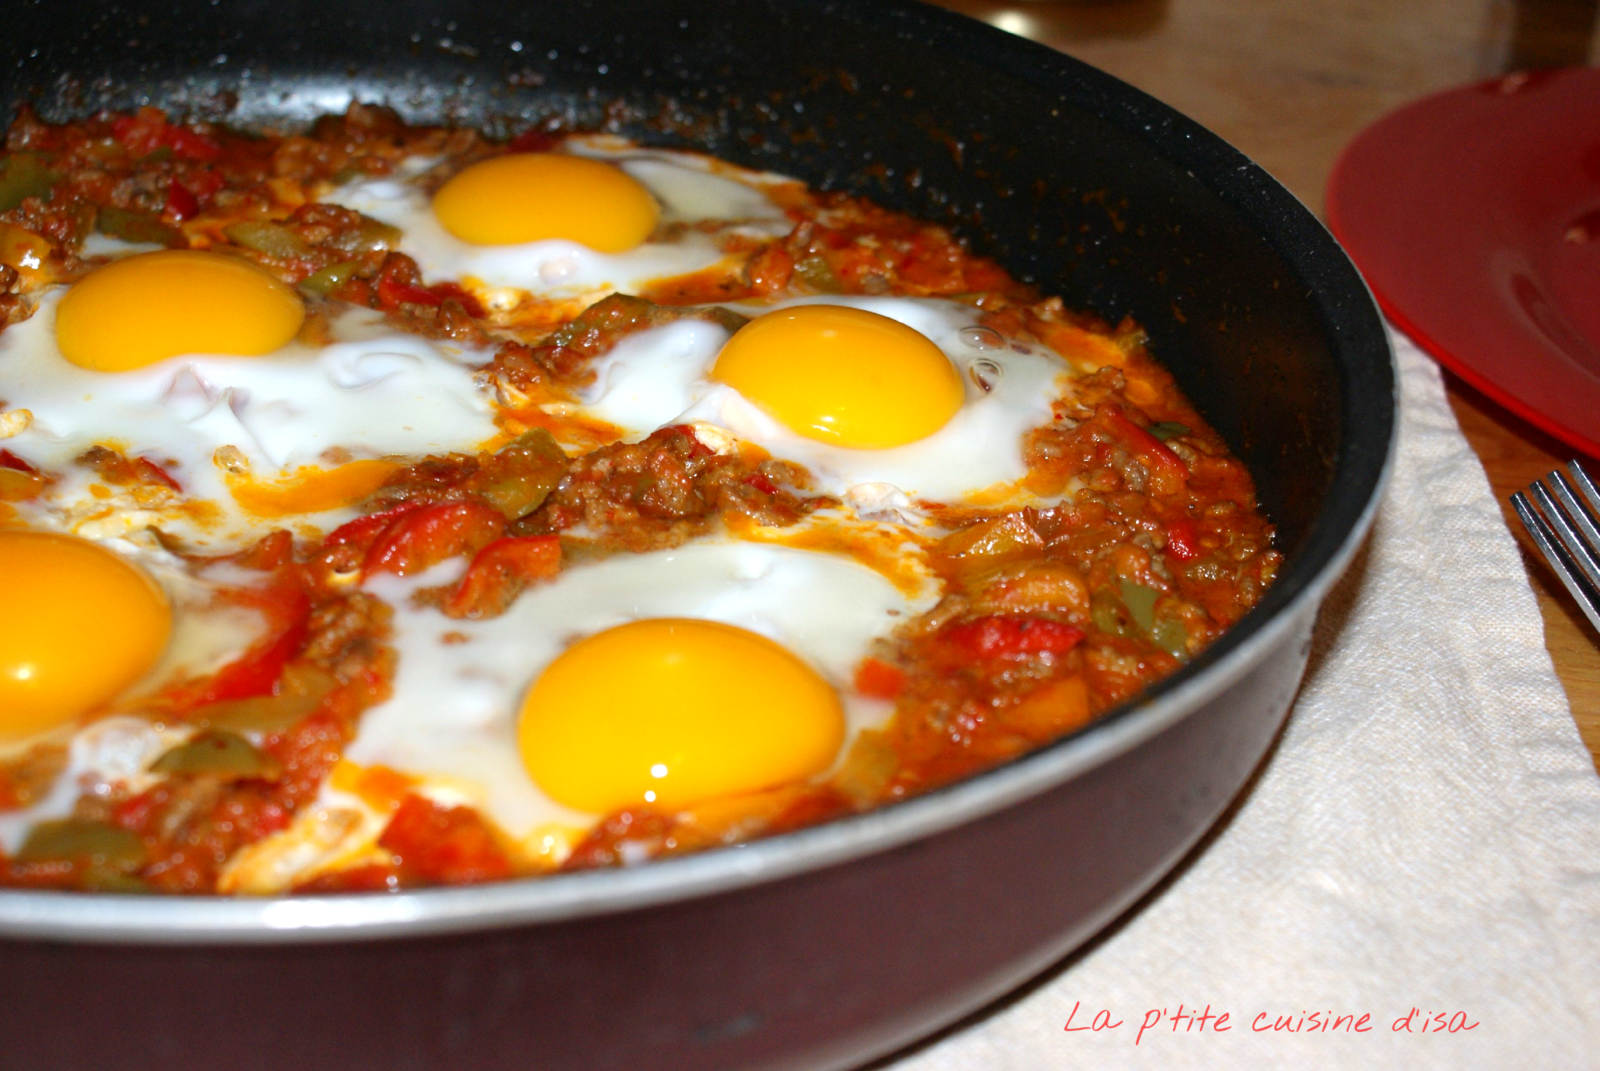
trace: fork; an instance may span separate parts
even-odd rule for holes
[[[1549,487],[1537,480],[1524,492],[1513,493],[1511,502],[1523,524],[1551,567],[1577,602],[1595,628],[1600,631],[1600,518],[1600,491],[1577,461],[1573,460],[1566,465],[1571,481],[1558,468],[1546,477]]]

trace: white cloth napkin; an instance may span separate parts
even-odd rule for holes
[[[1280,744],[1252,790],[1210,845],[1109,935],[1010,1003],[884,1066],[895,1071],[1037,1071],[1048,1068],[1600,1068],[1600,784],[1542,642],[1542,622],[1521,561],[1479,465],[1447,405],[1439,371],[1413,344],[1396,336],[1402,387],[1398,462],[1369,544],[1322,611],[1308,675]],[[1329,1013],[1369,1017],[1367,1033],[1313,1030]],[[1229,1013],[1226,1032],[1170,1020],[1181,1011]],[[1064,1030],[1074,1006],[1073,1027],[1089,1026],[1102,1008],[1123,1025],[1097,1032]],[[1252,1030],[1285,1016],[1304,1021],[1299,1033]],[[1457,1032],[1422,1033],[1424,1013],[1453,1022]],[[1139,1037],[1140,1026],[1156,1008],[1166,1014]],[[1393,1028],[1415,1008],[1409,1031]]]

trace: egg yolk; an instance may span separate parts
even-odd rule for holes
[[[139,569],[97,545],[74,537],[27,531],[0,531],[0,584],[5,612],[0,613],[0,739],[17,739],[55,727],[114,697],[150,670],[163,653],[172,627],[170,607],[158,586]]]
[[[619,168],[605,162],[564,154],[519,153],[492,158],[468,167],[448,180],[434,195],[432,206],[440,225],[459,239],[477,245],[512,245],[552,239],[567,239],[602,253],[621,253],[639,246],[654,230],[660,212],[650,191]]]
[[[326,511],[354,504],[374,493],[400,466],[398,462],[371,459],[354,461],[326,470],[308,466],[299,469],[287,479],[274,482],[258,482],[245,478],[229,480],[229,489],[236,502],[258,516],[271,518]]]
[[[724,795],[755,791],[805,778],[829,767],[843,741],[844,716],[837,694],[815,671],[780,645],[746,630],[718,623],[683,619],[648,619],[613,628],[579,641],[549,665],[526,695],[519,724],[519,746],[527,770],[544,793],[563,805],[596,815],[643,803],[673,810]]]
[[[131,371],[175,356],[190,354],[253,356],[274,352],[294,338],[304,319],[304,305],[293,289],[260,267],[239,259],[196,250],[172,250],[130,256],[96,269],[69,290],[57,307],[55,330],[58,349],[67,360],[86,369],[105,372]]]
[[[719,352],[711,377],[731,387],[791,430],[803,436],[846,448],[879,449],[909,444],[936,432],[954,416],[965,400],[961,376],[939,348],[919,332],[885,316],[849,307],[810,305],[765,314],[737,331]]]

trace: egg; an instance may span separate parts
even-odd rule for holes
[[[430,340],[388,328],[380,312],[348,307],[334,315],[327,326],[330,342],[317,346],[293,339],[252,357],[243,355],[244,343],[226,346],[226,339],[211,340],[220,351],[166,352],[174,346],[197,344],[195,335],[161,334],[157,323],[148,339],[135,340],[136,332],[152,327],[135,317],[126,330],[131,346],[155,339],[160,345],[144,353],[165,355],[129,363],[123,371],[99,370],[68,359],[58,338],[93,337],[80,319],[105,298],[82,289],[122,268],[132,271],[153,260],[141,254],[99,269],[72,288],[55,288],[42,296],[32,317],[0,331],[0,396],[8,408],[27,410],[27,427],[8,440],[6,447],[35,465],[61,474],[33,521],[76,529],[92,523],[86,534],[115,537],[140,527],[160,526],[202,546],[235,544],[286,515],[315,515],[345,508],[381,483],[395,466],[385,458],[434,452],[472,451],[499,435],[491,397],[474,381],[491,352]],[[71,463],[93,445],[109,445],[162,466],[182,488],[169,502],[133,499]],[[258,349],[281,334],[284,324],[272,325],[272,334],[255,335],[244,329]],[[189,297],[196,309],[205,307],[204,294]]]
[[[801,780],[829,767],[843,738],[845,720],[838,695],[816,670],[777,643],[751,631],[721,623],[679,618],[655,618],[619,625],[583,639],[559,655],[539,675],[522,704],[517,735],[523,762],[535,784],[551,799],[573,809],[600,814],[643,802],[670,809]]]
[[[392,176],[354,181],[329,190],[319,200],[344,206],[402,230],[398,249],[414,259],[427,278],[457,280],[480,293],[492,310],[505,304],[493,290],[558,299],[596,298],[612,291],[635,293],[654,280],[695,273],[726,261],[714,232],[722,226],[764,238],[780,237],[791,228],[778,194],[796,184],[787,178],[734,168],[695,154],[642,150],[611,139],[568,139],[563,153],[515,154],[493,158],[464,169],[445,183],[431,199],[418,179],[430,160],[415,161]],[[674,234],[650,241],[659,227],[674,227]]]
[[[259,575],[220,564],[197,569],[172,555],[118,540],[99,543],[57,533],[0,528],[0,575],[5,578],[6,597],[0,619],[0,757],[9,758],[40,744],[64,746],[67,761],[48,791],[24,808],[0,812],[0,851],[15,852],[36,823],[70,815],[80,795],[117,782],[134,793],[160,779],[147,768],[157,756],[193,735],[194,727],[136,715],[156,691],[177,682],[206,677],[240,657],[267,634],[268,624],[259,610],[234,595],[261,582]]]
[[[23,530],[0,530],[0,577],[4,577],[5,607],[0,617],[0,739],[19,739],[50,729],[109,700],[151,670],[164,651],[172,630],[172,613],[165,595],[148,575],[111,552],[91,542],[57,534]]]
[[[446,564],[415,577],[376,576],[366,589],[395,607],[393,644],[399,657],[392,698],[366,711],[344,757],[358,767],[396,770],[441,802],[470,803],[525,846],[552,836],[569,844],[610,810],[629,805],[682,806],[717,795],[757,790],[810,776],[831,766],[852,733],[886,720],[892,705],[851,692],[852,674],[873,640],[937,601],[937,584],[930,577],[913,595],[883,575],[846,557],[783,546],[720,540],[571,566],[552,582],[528,590],[499,618],[454,621],[411,598],[418,590],[453,581],[461,566]],[[325,805],[349,806],[348,796],[334,794]]]
[[[849,449],[880,449],[903,446],[928,437],[947,424],[966,401],[961,376],[943,352],[922,333],[879,313],[838,305],[804,305],[766,313],[738,332],[721,348],[711,370],[711,379],[728,386],[797,435]]]
[[[756,319],[733,335],[711,323],[689,319],[626,337],[594,364],[595,379],[578,397],[584,414],[641,436],[670,423],[712,424],[810,470],[818,491],[879,508],[904,507],[916,499],[955,503],[988,489],[1022,480],[1027,473],[1022,441],[1028,430],[1051,422],[1052,401],[1072,392],[1072,379],[1066,362],[1046,348],[1012,345],[978,322],[978,311],[955,300],[832,296],[781,302],[769,307],[729,306]]]
[[[600,253],[623,253],[641,244],[653,232],[660,214],[654,197],[644,185],[620,168],[600,160],[558,153],[515,153],[483,160],[454,175],[433,195],[432,209],[441,226],[456,238],[473,245],[492,246],[519,245],[553,239],[571,240]]]
[[[123,372],[185,354],[261,355],[277,350],[294,338],[304,319],[304,305],[294,290],[260,267],[240,259],[194,250],[172,250],[131,255],[95,270],[65,293],[56,310],[55,331],[60,354],[70,363],[92,371]]]

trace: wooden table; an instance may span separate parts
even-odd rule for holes
[[[1320,214],[1328,174],[1339,151],[1360,129],[1404,102],[1441,89],[1515,70],[1597,62],[1597,0],[1209,0],[1057,0],[1042,2],[935,0],[942,5],[1065,51],[1142,89],[1202,123],[1247,153]],[[1579,610],[1512,519],[1506,496],[1573,457],[1573,451],[1500,408],[1454,377],[1446,375],[1450,401],[1522,546],[1525,563],[1544,616],[1547,644],[1582,735],[1600,767],[1600,651]]]

